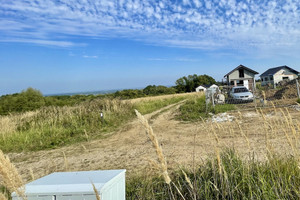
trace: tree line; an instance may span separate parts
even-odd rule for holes
[[[217,82],[211,77],[207,75],[197,75],[195,74],[182,77],[176,80],[175,85],[176,86],[168,87],[160,85],[149,85],[143,89],[130,89],[118,91],[114,93],[110,94],[88,95],[76,95],[68,96],[70,95],[54,96],[45,96],[38,90],[31,88],[21,91],[23,92],[8,95],[4,95],[0,97],[0,115],[6,115],[10,113],[19,112],[31,111],[46,106],[71,106],[82,102],[91,100],[99,98],[112,98],[129,99],[149,96],[153,96],[178,93],[191,92],[195,91],[195,88],[201,85],[213,84]]]

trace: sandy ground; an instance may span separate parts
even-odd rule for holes
[[[240,152],[243,156],[247,156],[251,151],[259,159],[264,160],[266,156],[267,149],[277,151],[287,154],[292,152],[285,133],[281,130],[283,115],[278,109],[277,111],[270,109],[263,110],[265,119],[265,123],[261,115],[255,111],[236,112],[228,113],[233,120],[214,123],[205,121],[204,122],[188,123],[175,120],[175,116],[180,105],[179,103],[167,107],[145,116],[149,121],[163,149],[170,170],[177,169],[181,166],[190,167],[193,165],[201,164],[205,159],[214,155],[216,149],[233,148]],[[140,122],[136,119],[121,128],[104,139],[81,143],[57,149],[44,151],[21,153],[12,153],[8,155],[26,181],[32,180],[32,174],[35,179],[56,171],[74,171],[108,169],[126,169],[128,177],[141,173],[151,173],[151,166],[149,160],[156,160],[155,152]],[[295,134],[290,136],[295,144],[295,148],[298,148],[297,143],[300,133],[299,129],[300,125],[298,121],[300,112],[290,107],[291,122],[295,124]]]

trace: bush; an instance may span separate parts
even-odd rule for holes
[[[151,85],[147,86],[147,87],[143,89],[143,93],[146,95],[150,95],[152,96],[157,95],[170,94],[174,94],[176,93],[176,89],[174,88],[169,88],[165,86],[160,86],[162,85],[157,86],[153,85]]]
[[[115,92],[113,96],[116,98],[117,97],[121,98],[122,99],[131,99],[135,98],[144,97],[145,95],[142,90],[134,89],[128,89],[124,90]]]
[[[45,105],[45,101],[43,96],[40,91],[36,90],[32,88],[28,88],[28,89],[16,94],[10,95],[1,96],[0,99],[0,113],[1,115],[5,115],[12,112],[18,112],[29,111],[37,109]]]
[[[72,106],[88,100],[92,100],[98,98],[105,97],[105,95],[100,95],[96,96],[92,95],[76,95],[70,96],[66,95],[58,96],[50,96],[44,97],[40,91],[32,88],[27,88],[29,89],[24,90],[20,93],[9,95],[5,95],[0,97],[0,115],[6,115],[10,113],[33,111],[45,106]]]
[[[297,102],[298,103],[300,104],[300,99],[298,99]]]

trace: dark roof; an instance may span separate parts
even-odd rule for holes
[[[280,70],[284,68],[286,68],[290,70],[292,72],[298,75],[299,73],[299,72],[285,65],[284,66],[274,67],[276,68],[271,68],[266,71],[262,74],[261,73],[260,77],[265,76],[273,75],[279,71]]]
[[[230,74],[236,70],[240,69],[241,68],[242,68],[255,74],[259,74],[259,73],[243,65],[240,65],[225,75],[224,77],[228,76]]]

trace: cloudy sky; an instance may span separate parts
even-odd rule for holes
[[[269,1],[263,0],[172,0],[126,0],[0,0],[0,94],[19,92],[30,86],[41,90],[43,94],[111,89],[144,87],[150,84],[172,85],[179,77],[190,74],[207,74],[212,76],[217,80],[221,80],[226,73],[240,64],[244,65],[262,73],[269,68],[285,64],[300,71],[300,0]]]

